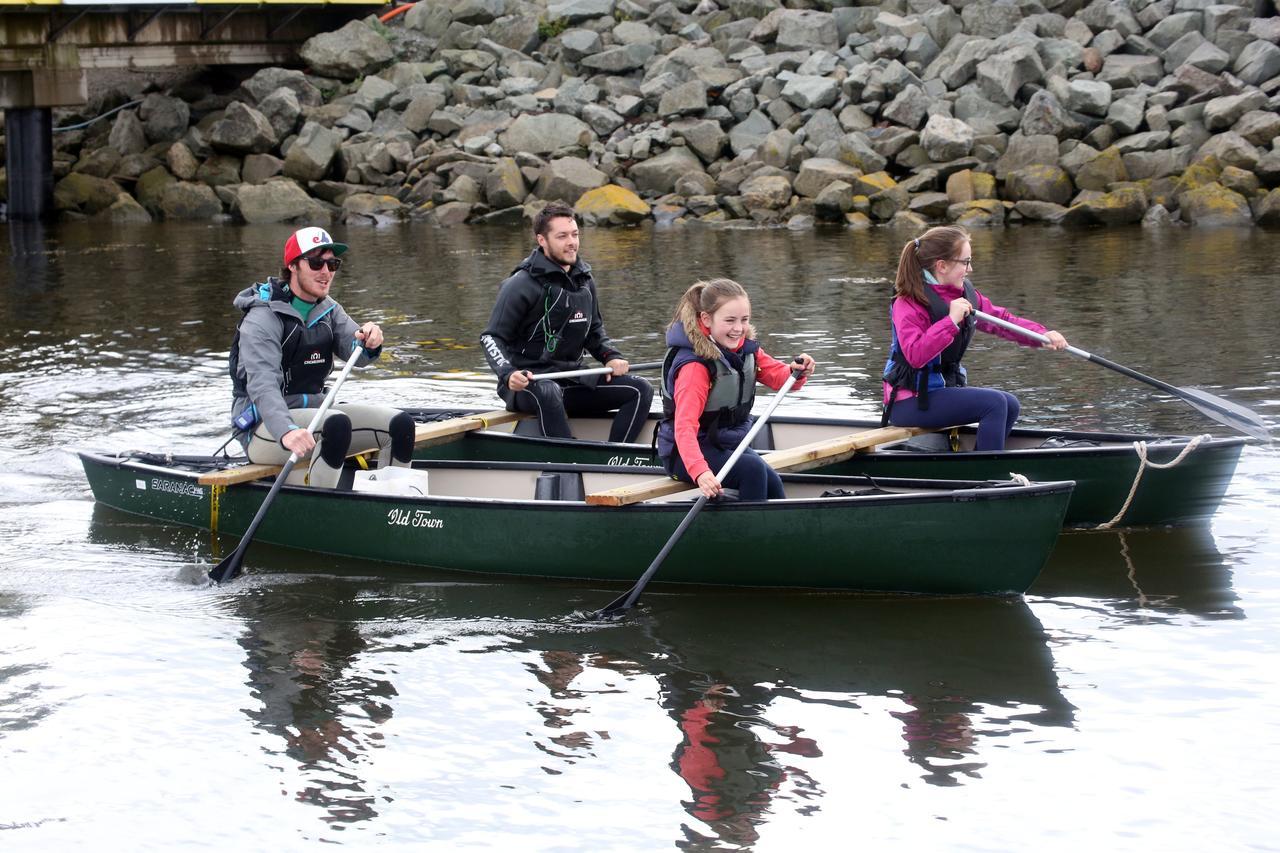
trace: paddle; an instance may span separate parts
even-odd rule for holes
[[[1184,401],[1211,419],[1247,435],[1267,441],[1271,440],[1270,430],[1260,416],[1245,407],[1199,389],[1174,386],[1073,346],[1067,346],[1065,350],[1072,354],[1164,391]],[[1048,343],[1048,337],[975,309],[974,317],[1042,343]]]
[[[291,453],[287,461],[283,466],[236,549],[208,572],[209,578],[215,583],[219,584],[235,578],[241,572],[244,555],[258,528],[265,517],[269,507],[280,490],[299,458],[296,453]],[[336,398],[338,390],[351,372],[362,349],[361,345],[357,342],[344,367],[307,428],[308,432],[314,432],[320,425],[323,418]]]
[[[529,381],[571,378],[612,373],[612,368],[605,366],[600,367],[577,369],[573,370],[529,375]],[[661,367],[663,362],[647,362],[630,365],[629,371],[653,370]]]
[[[707,502],[707,496],[702,493],[652,562],[633,587],[613,601],[597,613],[597,617],[611,617],[621,614],[633,606],[650,580]],[[802,373],[803,368],[793,367],[791,374],[774,396],[768,408],[755,422],[718,473],[716,479],[722,482]]]

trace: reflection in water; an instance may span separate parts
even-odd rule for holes
[[[393,716],[391,701],[397,692],[388,680],[362,673],[358,658],[368,647],[356,624],[328,617],[335,602],[322,594],[308,600],[308,584],[237,597],[248,632],[240,641],[245,650],[250,687],[261,708],[247,712],[259,728],[282,739],[285,747],[264,746],[267,755],[286,755],[296,763],[306,785],[294,793],[296,800],[325,808],[325,821],[338,824],[368,820],[376,816],[375,799],[360,776],[359,766],[368,760],[366,753],[380,746],[381,735],[376,729]]]
[[[1114,531],[1067,532],[1060,537],[1041,576],[1031,588],[1030,595],[1061,599],[1085,599],[1084,607],[1104,607],[1114,618],[1126,621],[1167,621],[1186,615],[1209,619],[1241,619],[1245,616],[1232,585],[1232,573],[1208,526]]]
[[[679,846],[719,843],[747,847],[759,840],[759,827],[782,807],[803,815],[822,808],[823,733],[806,730],[793,719],[797,701],[849,709],[890,702],[903,755],[923,771],[919,778],[932,785],[956,785],[979,778],[983,750],[1029,726],[1072,726],[1074,709],[1060,692],[1046,635],[1030,609],[1018,599],[891,599],[795,595],[780,604],[776,597],[722,595],[666,599],[648,615],[609,630],[609,648],[599,647],[600,634],[535,633],[520,642],[538,655],[530,669],[551,696],[536,707],[554,732],[539,748],[570,763],[593,755],[594,735],[573,723],[574,716],[590,712],[593,697],[616,689],[617,682],[647,676],[658,681],[660,704],[672,720],[674,745],[670,766],[690,791],[682,805],[693,822],[684,826]]]

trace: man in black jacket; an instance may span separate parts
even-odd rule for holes
[[[534,218],[534,234],[538,245],[502,285],[481,342],[488,361],[498,378],[498,393],[510,410],[537,414],[545,436],[573,438],[567,415],[597,415],[616,410],[609,436],[610,441],[634,441],[645,423],[654,388],[644,379],[628,374],[629,364],[608,337],[604,329],[591,268],[578,254],[579,228],[573,209],[561,203],[551,203]],[[598,384],[598,375],[574,379],[530,381],[530,374],[581,369],[584,351],[613,370]]]

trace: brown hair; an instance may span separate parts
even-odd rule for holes
[[[894,297],[906,297],[927,306],[928,302],[924,289],[923,272],[939,260],[952,260],[961,244],[971,238],[964,228],[957,226],[938,226],[929,229],[919,237],[907,242],[903,247],[897,271],[894,289]]]
[[[720,359],[720,353],[715,344],[703,331],[700,322],[700,312],[712,314],[728,301],[740,297],[749,298],[744,288],[737,282],[727,278],[718,278],[697,282],[687,289],[680,299],[670,325],[681,324],[693,346],[694,353],[704,359]],[[749,323],[746,332],[746,338],[754,339],[757,332]]]
[[[535,217],[533,227],[535,237],[541,235],[545,236],[551,230],[551,221],[556,218],[565,217],[573,219],[577,222],[577,217],[573,208],[562,202],[550,202]]]

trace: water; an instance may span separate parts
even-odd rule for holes
[[[274,269],[289,228],[169,224],[134,230],[75,224],[34,231],[11,223],[0,246],[0,844],[5,850],[233,848],[292,849],[317,840],[361,848],[576,850],[829,848],[902,844],[964,850],[1051,849],[1276,849],[1277,674],[1280,460],[1274,447],[1248,446],[1224,506],[1207,528],[1064,534],[1039,582],[1022,601],[732,592],[695,595],[654,586],[640,612],[617,624],[582,619],[620,591],[587,583],[506,582],[342,560],[254,544],[246,576],[220,589],[193,583],[216,554],[208,534],[149,522],[93,505],[73,450],[146,448],[208,453],[221,444],[229,391],[225,370],[235,291]],[[1265,231],[1024,228],[975,234],[975,281],[994,300],[1062,330],[1074,344],[1177,385],[1199,385],[1275,420],[1280,412],[1280,370],[1274,350],[1276,241]],[[660,358],[660,333],[680,292],[698,276],[729,275],[746,284],[767,351],[813,353],[821,373],[783,406],[791,413],[873,416],[886,343],[886,282],[906,233],[714,230],[588,230],[583,251],[597,269],[609,330],[635,362]],[[338,229],[352,247],[335,293],[354,316],[383,324],[391,345],[383,366],[352,377],[350,396],[391,405],[497,405],[477,342],[498,283],[528,248],[520,230]],[[1222,434],[1188,407],[1083,361],[981,338],[966,360],[972,374],[1018,393],[1029,425]]]

